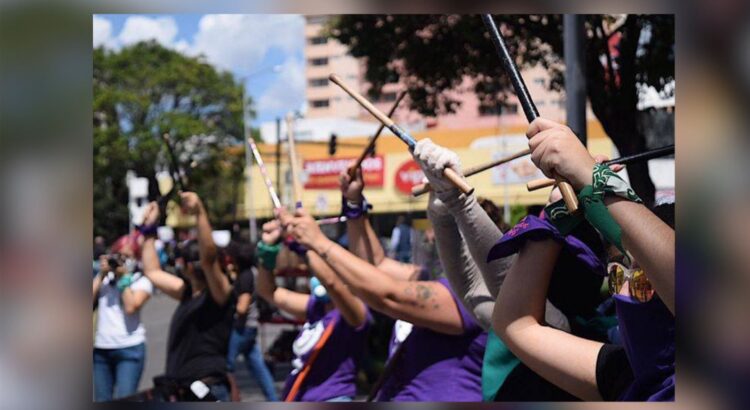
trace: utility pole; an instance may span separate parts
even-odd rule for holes
[[[575,14],[565,14],[563,18],[564,38],[565,83],[566,105],[566,116],[567,124],[583,143],[587,146],[586,113],[586,87],[584,47],[585,43],[584,22],[584,16]]]
[[[246,187],[245,194],[248,207],[249,238],[251,243],[257,243],[257,222],[255,213],[253,189],[252,188],[252,170],[253,162],[248,141],[247,138],[252,138],[251,132],[247,117],[246,96],[246,85],[243,81],[242,88],[242,102],[243,116],[245,156]]]
[[[281,118],[277,116],[276,121],[276,139],[277,137],[276,146],[276,182],[277,186],[276,190],[279,195],[281,194],[281,132]]]

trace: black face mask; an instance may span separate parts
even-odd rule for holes
[[[205,274],[202,267],[201,268],[200,262],[189,262],[192,267],[192,274],[193,276],[196,280],[205,281]]]

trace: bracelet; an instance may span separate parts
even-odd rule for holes
[[[328,259],[329,252],[331,251],[335,243],[331,242],[325,251],[321,252],[320,255],[323,259],[327,261]]]
[[[356,219],[362,216],[368,214],[369,209],[372,209],[372,205],[367,202],[366,198],[362,197],[362,201],[358,202],[350,201],[342,195],[342,210],[341,215],[346,217],[348,219]]]
[[[295,240],[294,240],[292,236],[288,236],[285,240],[284,242],[288,249],[303,257],[306,256],[307,248],[299,243]]]
[[[591,185],[584,186],[578,194],[579,201],[582,214],[571,214],[567,209],[563,200],[558,201],[545,207],[545,215],[554,226],[564,235],[568,234],[585,218],[595,228],[599,231],[606,240],[614,245],[627,257],[627,253],[622,245],[621,236],[621,228],[612,217],[604,202],[605,195],[615,195],[630,201],[642,203],[642,201],[625,181],[607,166],[603,164],[594,164]]]
[[[259,241],[256,246],[256,257],[259,264],[269,271],[273,271],[276,265],[276,259],[281,247],[280,244],[269,245],[261,241]]]
[[[151,224],[137,226],[137,230],[145,237],[156,237],[157,235],[157,231],[158,225],[155,223]]]

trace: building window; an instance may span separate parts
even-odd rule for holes
[[[324,108],[329,107],[329,101],[328,99],[324,99],[322,100],[311,100],[310,102],[312,107],[315,108]]]
[[[394,91],[389,93],[385,93],[380,96],[379,101],[380,102],[392,102],[396,101],[397,97],[397,95]]]
[[[330,83],[329,82],[328,78],[315,78],[309,80],[309,85],[312,87],[322,87],[326,86]]]
[[[327,65],[328,63],[328,58],[324,58],[314,58],[309,60],[310,64],[313,66],[320,66]]]
[[[479,110],[480,116],[488,116],[509,115],[518,114],[518,104],[508,105],[497,104],[495,105],[480,105]]]
[[[308,39],[309,44],[314,45],[326,44],[329,38],[321,36],[315,36],[317,37],[312,37]]]

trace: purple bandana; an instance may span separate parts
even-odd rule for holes
[[[600,258],[584,243],[572,235],[564,236],[548,221],[534,216],[529,215],[517,223],[512,229],[505,233],[491,249],[487,258],[487,262],[512,255],[518,252],[527,240],[540,241],[550,238],[564,245],[563,251],[573,257],[574,262],[573,266],[567,266],[566,270],[571,272],[584,271],[598,274],[602,276],[606,276],[606,269]]]

